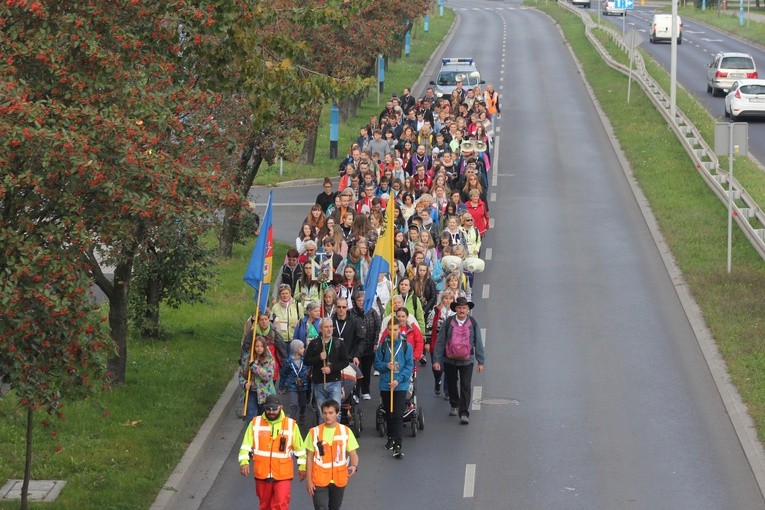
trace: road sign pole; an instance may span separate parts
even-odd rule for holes
[[[729,150],[728,154],[729,160],[728,189],[728,217],[727,248],[727,271],[730,275],[732,264],[732,227],[733,205],[733,146],[734,144],[733,139],[734,123],[729,123]]]

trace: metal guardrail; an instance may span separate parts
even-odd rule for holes
[[[641,54],[636,51],[633,58],[635,66],[631,73],[666,120],[678,139],[682,143],[699,173],[718,198],[728,207],[729,180],[728,173],[720,169],[718,158],[691,121],[676,106],[674,120],[670,112],[670,97],[647,71]],[[761,257],[765,260],[765,213],[734,177],[731,184],[734,197],[733,209],[734,219]],[[608,66],[626,75],[630,74],[630,69],[613,58],[592,31],[596,28],[610,35],[613,42],[629,56],[630,50],[621,34],[612,27],[595,23],[590,15],[564,1],[558,1],[559,5],[580,16],[584,23],[586,36],[600,54]]]

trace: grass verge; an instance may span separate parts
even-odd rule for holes
[[[371,115],[377,116],[384,107],[387,100],[393,92],[401,94],[403,88],[412,86],[419,77],[430,58],[453,23],[455,15],[452,10],[444,9],[444,17],[439,17],[437,11],[431,13],[429,19],[429,32],[424,32],[422,19],[418,21],[413,29],[410,55],[389,63],[385,73],[384,92],[380,93],[380,105],[377,104],[377,89],[372,89],[355,116],[339,126],[338,159],[332,161],[329,157],[329,107],[322,108],[315,160],[312,166],[302,165],[298,162],[283,162],[283,176],[280,176],[280,166],[278,161],[272,166],[263,165],[255,179],[255,185],[273,185],[286,180],[337,176],[337,169],[341,159],[345,157],[351,145],[357,137],[361,126],[367,124]]]
[[[738,388],[756,425],[760,439],[765,440],[765,338],[763,319],[765,315],[765,264],[738,229],[734,229],[732,275],[726,274],[726,209],[702,180],[680,143],[647,97],[638,87],[634,87],[631,102],[626,104],[627,77],[607,67],[585,36],[579,18],[554,4],[527,0],[526,5],[545,11],[556,20],[584,69],[585,75],[603,109],[608,116],[640,186],[648,199],[662,231],[720,349],[734,383]],[[685,109],[686,98],[678,101],[679,107],[708,126],[700,126],[705,135],[713,121],[701,110]],[[746,177],[762,190],[764,177],[761,172],[754,172]],[[650,70],[656,77],[661,70],[652,63]]]
[[[253,312],[252,289],[241,281],[252,247],[236,246],[233,258],[220,263],[218,282],[208,295],[204,304],[182,306],[179,310],[163,310],[163,327],[169,334],[161,341],[130,340],[126,385],[84,401],[66,404],[64,420],[50,419],[51,427],[42,427],[41,422],[47,415],[37,412],[34,441],[33,479],[63,479],[69,482],[55,503],[33,504],[33,508],[81,510],[95,508],[124,509],[148,508],[207,416],[236,369],[244,319]],[[23,478],[25,412],[17,403],[14,393],[10,393],[0,403],[0,479]],[[274,260],[282,260],[288,247],[278,244]],[[18,509],[17,502],[0,502],[0,509]]]

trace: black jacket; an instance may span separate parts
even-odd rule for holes
[[[338,319],[336,313],[332,315],[333,327],[333,336],[337,337],[342,339],[345,345],[349,359],[360,356],[363,352],[366,340],[366,334],[362,322],[352,314],[349,308],[345,321]],[[351,303],[350,298],[347,302]]]
[[[346,347],[343,341],[333,336],[331,341],[326,348],[328,351],[327,362],[330,367],[331,371],[326,377],[326,382],[333,382],[341,380],[341,371],[349,365],[349,361]],[[309,343],[304,354],[304,359],[305,363],[311,366],[311,380],[315,383],[324,383],[324,376],[321,370],[324,362],[319,358],[324,346],[320,337]]]
[[[363,344],[363,348],[359,350],[359,356],[370,356],[374,355],[374,346],[380,333],[381,323],[382,322],[379,314],[373,306],[365,315],[362,309],[354,305],[352,311],[352,315],[363,324],[365,335],[365,340]]]

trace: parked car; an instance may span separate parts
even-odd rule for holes
[[[591,0],[571,0],[571,4],[573,5],[582,6],[585,8],[589,9],[591,6]]]
[[[667,41],[671,42],[672,36],[672,14],[657,14],[653,16],[650,26],[650,32],[649,39],[651,43],[656,43],[662,41]],[[682,44],[682,30],[683,26],[681,17],[677,15],[677,44]]]
[[[730,118],[734,121],[743,116],[760,116],[765,117],[765,80],[759,79],[744,79],[734,82],[725,98],[725,116]]]
[[[613,15],[626,16],[626,9],[622,9],[616,8],[616,2],[613,0],[604,0],[602,4],[602,11],[603,15]]]
[[[707,71],[707,92],[715,96],[722,95],[723,92],[728,92],[734,82],[743,79],[757,79],[758,75],[753,57],[746,53],[725,52],[716,54],[712,61],[708,66]]]

